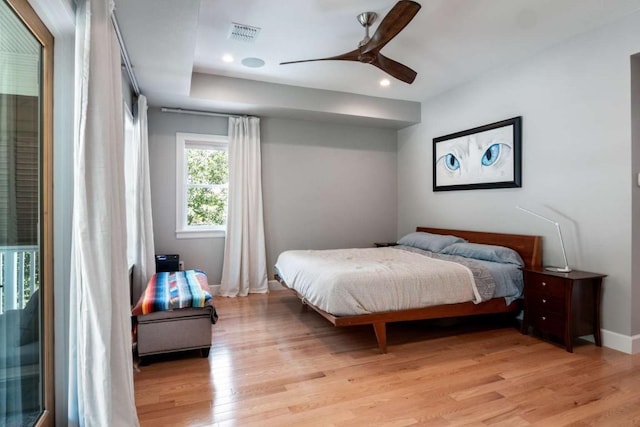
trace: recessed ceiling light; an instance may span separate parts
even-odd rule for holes
[[[222,57],[223,62],[230,63],[234,61],[234,59],[232,55],[228,54],[224,54]]]
[[[241,62],[244,66],[252,68],[259,68],[265,65],[265,61],[259,58],[253,57],[246,57],[248,58],[244,58]]]
[[[390,85],[390,80],[385,78],[379,82],[380,86],[386,87]]]

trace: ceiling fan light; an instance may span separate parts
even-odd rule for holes
[[[362,26],[366,27],[370,27],[375,21],[378,15],[374,12],[364,12],[356,16],[358,21]]]

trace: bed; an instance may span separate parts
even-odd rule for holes
[[[386,276],[386,271],[393,275],[395,270],[403,271],[403,264],[413,265],[415,258],[426,254],[416,254],[404,247],[386,247],[349,250],[356,252],[326,251],[285,251],[280,255],[276,264],[276,279],[284,286],[294,291],[301,300],[304,307],[310,307],[336,326],[372,325],[380,351],[384,353],[387,349],[386,323],[393,322],[504,313],[518,314],[521,308],[521,288],[518,295],[487,297],[489,291],[481,289],[476,289],[475,282],[480,282],[474,270],[470,288],[456,293],[461,294],[434,298],[422,294],[399,297],[396,288],[385,289],[385,285],[395,282],[394,276]],[[476,246],[489,245],[510,248],[522,259],[516,269],[521,281],[520,267],[540,266],[542,261],[542,238],[538,236],[495,233],[423,227],[418,227],[415,234],[426,234],[442,236],[447,243],[435,248],[432,252],[458,254],[450,248],[466,246],[457,244],[461,240]],[[358,259],[360,253],[368,257],[374,250],[382,258],[375,262],[377,266],[367,274],[367,265],[355,267],[365,270],[363,276],[354,271],[343,277],[343,282],[353,286],[353,308],[344,303],[344,294],[333,303],[329,301],[324,289],[325,283],[333,289],[333,279],[340,276],[332,271],[326,274],[320,269],[331,266],[333,256]],[[466,280],[464,271],[474,269],[470,266],[452,268],[452,274],[441,269],[443,263],[453,264],[450,259],[436,254],[434,260],[428,262],[435,266],[436,274],[428,280],[437,285],[442,281],[448,284],[441,289],[448,289],[453,280]],[[304,258],[318,253],[322,258],[319,263],[305,266]],[[422,266],[412,273],[413,281],[417,280],[416,275],[424,273]],[[393,299],[392,308],[377,303]],[[303,278],[307,267],[314,280]],[[452,244],[446,240],[452,236],[459,238]],[[412,292],[422,287],[412,282]],[[462,302],[451,302],[457,299],[463,298]],[[342,259],[334,262],[340,264]],[[372,289],[371,295],[366,294]]]

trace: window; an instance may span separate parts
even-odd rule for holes
[[[226,228],[228,189],[228,137],[221,135],[212,135],[176,133],[176,160],[177,191],[176,200],[177,204],[176,217],[176,238],[224,237]]]
[[[53,38],[26,0],[0,1],[0,119],[0,425],[53,425],[53,290],[52,170]]]

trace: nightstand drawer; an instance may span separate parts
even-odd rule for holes
[[[534,329],[554,335],[563,338],[565,329],[565,324],[563,316],[554,313],[534,311],[528,314],[528,318]]]
[[[600,307],[602,280],[606,275],[576,270],[568,272],[560,272],[550,271],[540,267],[523,268],[524,290],[524,314],[522,326],[522,332],[527,335],[531,329],[561,338],[567,351],[573,352],[573,340],[577,337],[593,334],[596,345],[602,346],[600,326]]]
[[[534,310],[544,312],[552,312],[560,315],[564,315],[565,311],[565,303],[564,298],[560,298],[543,294],[533,293],[527,295],[526,303],[528,310]]]
[[[526,283],[526,291],[527,295],[553,296],[564,300],[565,292],[565,285],[562,278],[553,277],[529,273],[527,282]]]

